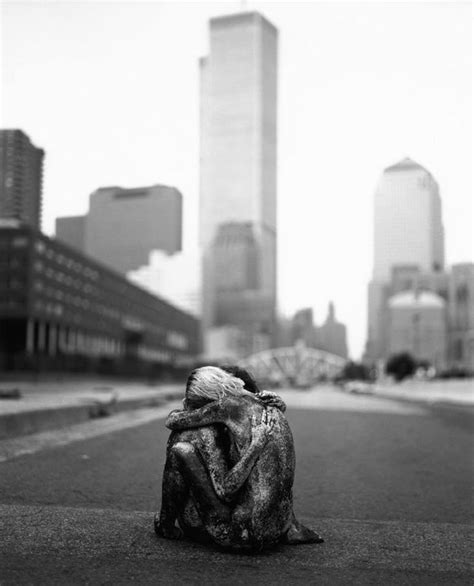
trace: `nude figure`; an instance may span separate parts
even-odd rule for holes
[[[170,435],[163,481],[163,498],[161,512],[155,526],[158,534],[171,538],[179,538],[183,532],[194,539],[210,538],[216,544],[236,550],[257,550],[279,543],[317,543],[323,541],[317,534],[298,523],[293,515],[292,490],[295,461],[292,435],[283,412],[271,403],[284,406],[283,402],[271,393],[254,395],[243,388],[244,382],[216,367],[205,367],[192,372],[188,380],[183,411],[174,411],[168,417],[166,425],[176,431]],[[180,528],[174,526],[177,518]]]

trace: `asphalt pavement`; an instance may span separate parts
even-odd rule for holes
[[[472,584],[474,580],[472,530],[473,518],[472,495],[472,412],[463,409],[454,410],[371,397],[355,397],[324,388],[315,391],[281,393],[289,405],[288,416],[296,442],[297,466],[294,490],[296,516],[325,536],[324,545],[286,546],[256,557],[230,554],[189,542],[174,542],[154,537],[152,525],[153,514],[160,506],[161,476],[168,433],[162,422],[170,406],[123,413],[102,420],[88,422],[66,429],[0,443],[0,584],[220,584]]]

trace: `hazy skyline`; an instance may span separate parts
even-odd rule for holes
[[[324,320],[329,299],[335,301],[337,317],[348,326],[350,354],[359,357],[366,339],[367,286],[372,270],[372,213],[374,189],[383,169],[408,155],[428,169],[440,185],[446,240],[446,263],[472,261],[472,106],[471,3],[339,3],[293,3],[247,2],[245,8],[262,12],[280,31],[278,159],[279,252],[279,309],[287,315],[304,306],[314,307],[317,324]],[[107,185],[136,186],[162,183],[175,186],[183,193],[185,213],[185,247],[197,242],[199,108],[198,57],[208,54],[208,20],[213,16],[238,11],[241,3],[67,2],[3,2],[2,7],[2,126],[23,128],[35,145],[45,149],[43,230],[52,235],[55,217],[86,212],[90,192]]]

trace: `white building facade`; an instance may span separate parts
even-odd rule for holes
[[[444,232],[441,214],[441,203],[438,185],[431,173],[410,159],[406,158],[385,170],[377,185],[374,201],[374,247],[373,280],[385,282],[390,279],[392,268],[397,265],[417,265],[422,272],[442,270],[444,266]]]
[[[441,203],[438,184],[430,172],[410,158],[406,158],[385,169],[377,185],[374,198],[374,229],[373,236],[374,250],[372,279],[368,287],[368,336],[365,357],[369,362],[386,359],[391,351],[388,336],[389,323],[387,309],[387,301],[393,292],[391,286],[393,271],[400,267],[411,267],[422,273],[441,273],[444,268],[444,230],[442,222]]]

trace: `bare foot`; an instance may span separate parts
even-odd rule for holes
[[[311,543],[323,543],[324,539],[312,530],[306,527],[297,521],[294,521],[291,525],[287,532],[284,536],[282,540],[283,543],[291,545],[295,545]]]
[[[158,536],[163,537],[168,539],[177,540],[182,539],[183,533],[181,529],[175,525],[165,526],[164,524],[160,524],[158,514],[156,514],[154,520],[154,526],[155,532]]]

